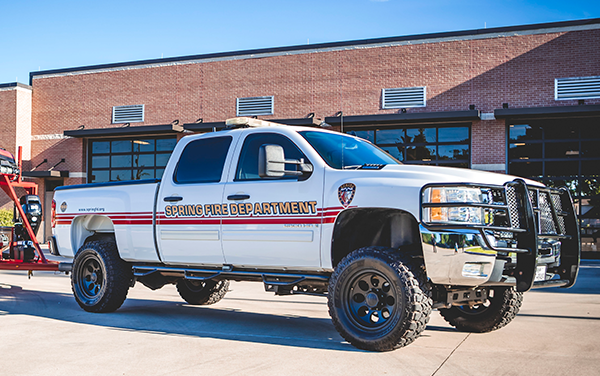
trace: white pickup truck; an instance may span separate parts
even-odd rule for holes
[[[522,293],[534,287],[574,285],[578,270],[580,249],[578,224],[568,189],[550,189],[537,182],[506,175],[464,169],[402,164],[364,139],[319,128],[286,126],[247,118],[230,119],[226,130],[184,137],[177,144],[161,179],[58,187],[53,204],[52,253],[73,258],[71,283],[77,303],[88,312],[110,312],[119,308],[136,281],[152,289],[175,283],[182,298],[190,304],[213,304],[225,297],[230,280],[263,282],[266,289],[280,295],[305,293],[326,296],[334,326],[346,340],[358,348],[377,351],[391,350],[413,342],[425,328],[434,307],[459,331],[485,332],[501,328],[514,318],[522,303]]]

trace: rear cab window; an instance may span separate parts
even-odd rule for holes
[[[226,136],[222,137],[214,137],[195,140],[186,145],[181,155],[174,173],[173,179],[175,183],[181,184],[204,183],[208,183],[219,182],[221,179],[228,151],[232,142],[232,136]]]

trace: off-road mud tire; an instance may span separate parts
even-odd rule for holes
[[[483,304],[471,308],[468,306],[456,306],[446,309],[439,309],[440,313],[445,320],[459,331],[477,333],[483,333],[493,331],[501,328],[505,326],[513,320],[519,311],[522,304],[523,296],[523,292],[517,292],[514,287],[494,287],[493,292],[494,296],[489,298],[487,306]]]
[[[125,300],[133,277],[131,267],[120,258],[114,241],[104,239],[90,241],[84,244],[77,252],[74,260],[71,277],[72,289],[77,302],[85,311],[99,313],[113,312],[119,308]]]
[[[393,253],[393,250],[383,247],[372,246],[355,250],[340,261],[330,279],[328,301],[329,312],[335,327],[345,340],[357,348],[372,351],[388,351],[411,344],[426,327],[432,303],[430,296],[426,291],[427,287],[425,283],[421,284],[415,273],[420,274],[422,269],[415,266],[414,262],[407,257]],[[420,279],[424,282],[424,276]]]
[[[176,288],[180,295],[188,304],[195,305],[210,305],[219,302],[225,295],[228,291],[229,287],[229,280],[213,281],[212,280],[206,281],[195,281],[184,279],[177,281]]]

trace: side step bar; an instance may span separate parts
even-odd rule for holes
[[[200,280],[223,279],[253,281],[261,281],[267,284],[284,286],[292,286],[301,282],[328,284],[330,274],[315,274],[283,273],[264,271],[242,270],[235,270],[230,266],[226,266],[221,269],[207,269],[185,268],[158,266],[133,266],[133,273],[135,277],[145,277],[155,273],[161,274],[167,276],[179,277],[191,280]]]

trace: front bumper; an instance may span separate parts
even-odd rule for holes
[[[532,288],[553,286],[571,287],[575,282],[578,272],[580,257],[580,247],[579,228],[571,197],[566,188],[557,189],[529,187],[521,179],[506,183],[503,187],[492,187],[506,190],[507,204],[511,224],[503,228],[469,225],[429,225],[421,222],[420,228],[422,247],[428,277],[433,283],[448,286],[475,286],[504,284],[516,286],[518,291],[526,291]],[[502,238],[509,238],[508,243]]]

